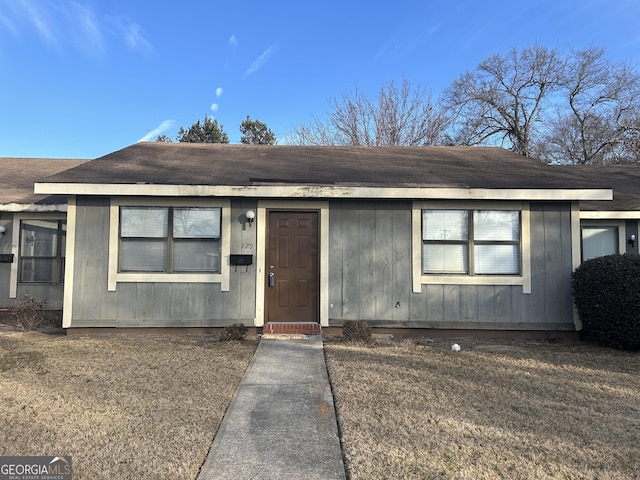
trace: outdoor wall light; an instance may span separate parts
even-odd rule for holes
[[[628,243],[633,248],[635,244],[636,239],[636,235],[635,234],[631,234],[629,238]]]
[[[245,214],[245,216],[249,224],[249,226],[251,226],[255,218],[255,212],[252,210],[248,210]]]
[[[6,228],[5,227],[0,225],[0,239],[2,238],[4,233],[6,232]]]

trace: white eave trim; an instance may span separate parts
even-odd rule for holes
[[[599,219],[604,220],[636,220],[640,219],[640,211],[580,211],[580,219],[591,219],[595,220]]]
[[[270,185],[240,186],[182,185],[136,184],[86,184],[64,183],[36,183],[34,189],[36,194],[95,195],[112,196],[185,196],[193,197],[204,196],[231,197],[288,198],[373,198],[390,199],[405,198],[416,199],[503,200],[530,200],[551,201],[564,200],[568,201],[585,200],[613,200],[613,193],[612,189],[494,189],[447,187],[386,187],[319,185]]]
[[[0,211],[7,212],[67,212],[67,204],[29,204],[9,203],[7,204],[0,204]]]

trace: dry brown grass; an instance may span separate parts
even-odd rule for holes
[[[640,478],[640,355],[599,348],[571,342],[552,343],[515,341],[493,342],[466,339],[377,343],[372,346],[344,343],[336,339],[325,343],[326,357],[336,404],[347,470],[351,479],[421,478],[492,479],[621,479]],[[453,341],[461,344],[462,352],[451,352]]]
[[[13,332],[0,335],[0,455],[72,455],[75,479],[194,479],[197,474],[229,402],[255,350],[256,342],[216,342],[208,337],[137,335],[104,336],[90,338]]]

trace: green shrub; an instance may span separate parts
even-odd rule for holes
[[[242,323],[236,323],[232,325],[225,327],[222,332],[220,336],[220,341],[241,341],[245,340],[248,333],[248,328]]]
[[[367,342],[371,340],[371,328],[365,321],[361,320],[349,320],[344,322],[342,332],[343,338],[349,341],[354,341]]]
[[[602,345],[623,350],[640,350],[640,255],[625,254],[600,257],[589,260],[576,269],[572,276],[574,302],[579,314],[583,329],[581,333],[584,338]]]

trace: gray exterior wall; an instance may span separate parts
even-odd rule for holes
[[[626,234],[627,238],[625,239],[626,249],[625,253],[634,254],[639,254],[639,242],[638,240],[639,236],[638,221],[634,220],[630,220],[625,222],[625,226]],[[633,246],[628,243],[628,240],[632,234],[636,236],[636,240]]]
[[[10,277],[11,263],[0,263],[0,309],[4,309],[11,308],[15,303],[16,299],[12,299],[9,297],[10,291]],[[0,212],[0,217],[2,220],[0,223],[7,229],[0,241],[0,253],[8,254],[12,252],[13,221],[7,221],[12,219],[12,213]],[[18,261],[17,260],[14,256],[14,261]]]
[[[12,307],[17,299],[9,297],[10,291],[10,277],[11,263],[0,263],[0,309],[7,309]],[[7,231],[0,240],[0,253],[6,253],[4,254],[12,253],[11,246],[11,225],[6,225]],[[14,257],[14,263],[18,259]]]
[[[381,327],[570,330],[574,329],[571,290],[571,217],[569,204],[531,203],[531,253],[532,293],[523,295],[522,286],[423,285],[420,293],[412,293],[411,226],[412,203],[408,201],[379,201],[331,200],[329,217],[329,325],[340,325],[346,320],[366,320],[373,326]],[[252,326],[255,315],[255,266],[231,268],[229,292],[222,292],[219,284],[181,283],[118,283],[116,291],[108,291],[109,198],[78,197],[75,256],[74,275],[73,289],[72,327],[221,327],[240,321]],[[231,201],[231,253],[257,253],[256,227],[248,228],[244,222],[244,211],[257,208],[257,201],[240,199]]]
[[[412,293],[411,272],[411,202],[391,202],[337,201],[330,204],[330,325],[341,325],[344,320],[367,320],[372,326],[387,327],[500,329],[522,330],[527,329],[574,330],[571,285],[571,221],[569,204],[531,203],[531,241],[532,293],[523,295],[521,286],[450,285],[423,285],[421,293]]]
[[[108,291],[108,258],[109,208],[109,198],[77,197],[77,229],[76,233],[72,319],[71,327],[219,327],[241,322],[252,326],[255,315],[255,265],[230,269],[230,290],[222,293],[219,283],[118,283],[116,291]],[[256,245],[255,228],[246,228],[243,221],[245,210],[256,208],[256,202],[240,200],[232,202],[231,253],[256,253],[246,248],[241,252],[242,245]]]
[[[54,285],[50,284],[38,283],[17,284],[16,297],[10,299],[11,263],[0,263],[0,309],[11,309],[18,300],[22,300],[26,294],[27,294],[43,304],[44,309],[57,310],[61,310],[63,305],[63,285],[58,284]],[[18,220],[14,219],[13,213],[2,212],[2,224],[7,229],[0,241],[0,253],[13,253],[13,245],[12,240],[15,229],[19,228]],[[45,212],[36,217],[45,219],[50,217]],[[16,266],[19,260],[16,252],[13,261]]]

